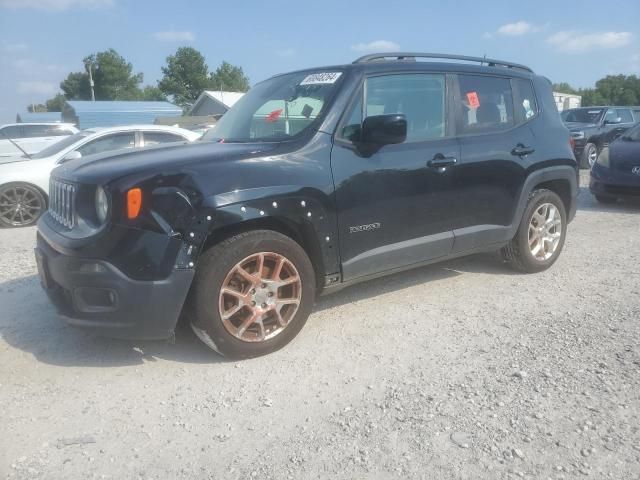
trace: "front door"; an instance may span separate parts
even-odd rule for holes
[[[452,200],[450,190],[452,166],[460,156],[458,140],[449,137],[446,78],[445,74],[423,74],[407,73],[368,77],[338,129],[331,159],[335,185],[341,259],[345,281],[444,256],[450,252],[453,244],[452,226],[449,207]],[[407,138],[404,143],[384,146],[371,153],[358,142],[362,120],[369,116],[393,113],[405,114],[408,126]]]

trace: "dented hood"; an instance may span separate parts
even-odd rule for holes
[[[67,162],[54,170],[52,176],[81,183],[89,183],[102,184],[133,174],[146,173],[170,174],[177,171],[188,171],[190,167],[199,164],[217,162],[225,162],[257,157],[263,155],[277,147],[278,143],[230,143],[197,142],[185,143],[167,144],[135,150],[122,150],[105,154],[94,155]]]

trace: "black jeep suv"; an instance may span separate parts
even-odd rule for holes
[[[199,143],[114,153],[67,162],[52,172],[50,211],[40,219],[36,256],[44,289],[68,323],[112,336],[154,339],[171,337],[181,313],[204,343],[226,356],[247,357],[264,354],[284,346],[299,333],[311,311],[315,296],[362,280],[471,253],[501,249],[514,268],[534,273],[552,266],[563,248],[568,224],[575,215],[578,186],[577,165],[570,147],[570,136],[557,113],[549,80],[520,65],[490,59],[432,54],[399,53],[365,56],[352,64],[306,70],[276,76],[254,86]]]
[[[574,140],[574,150],[575,156],[582,168],[591,168],[595,162],[600,151],[637,122],[640,121],[640,107],[622,107],[587,107],[570,109],[561,112],[561,117],[570,131]]]

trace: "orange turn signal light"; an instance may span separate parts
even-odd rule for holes
[[[127,191],[127,215],[128,219],[133,219],[137,218],[140,212],[142,203],[142,190],[139,188],[133,188]]]

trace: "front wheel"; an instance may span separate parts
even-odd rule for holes
[[[222,355],[235,358],[247,358],[263,355],[282,348],[296,336],[305,324],[313,306],[315,291],[315,275],[312,264],[302,247],[290,238],[274,231],[256,230],[234,236],[216,245],[205,252],[198,265],[191,303],[192,315],[191,324],[194,331],[203,342]]]
[[[538,189],[531,193],[517,232],[515,236],[508,245],[503,248],[502,253],[506,260],[517,270],[528,273],[540,272],[550,267],[558,258],[565,242],[567,227],[566,211],[563,202],[557,194],[547,189]]]
[[[597,159],[598,155],[598,150],[596,145],[592,143],[587,143],[584,148],[583,153],[582,151],[581,167],[586,169],[590,169],[595,163]]]
[[[9,183],[4,185],[0,186],[0,226],[5,227],[24,227],[34,225],[45,210],[46,206],[46,202],[44,196],[39,189],[32,185],[21,183]]]

